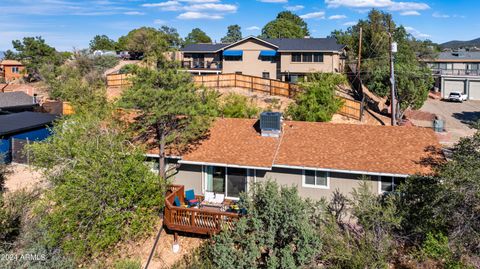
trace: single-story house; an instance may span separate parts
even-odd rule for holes
[[[217,118],[211,127],[207,138],[200,142],[186,154],[171,157],[166,161],[171,164],[176,162],[177,168],[173,184],[185,185],[185,189],[194,189],[196,194],[205,194],[206,191],[225,194],[227,198],[236,199],[241,192],[246,192],[254,182],[261,182],[269,179],[277,181],[281,185],[296,186],[301,197],[316,199],[329,198],[336,189],[346,195],[350,194],[354,188],[358,187],[362,177],[368,177],[368,184],[374,192],[381,193],[394,190],[397,185],[408,176],[416,174],[430,174],[434,172],[434,164],[445,161],[435,133],[430,129],[414,127],[390,126],[377,126],[291,121],[283,121],[279,113],[262,113],[260,120],[250,119]],[[147,156],[154,158],[156,154],[152,153]]]
[[[27,112],[14,113],[5,115],[0,115],[0,153],[3,157],[0,160],[8,163],[12,161],[12,154],[21,152],[20,146],[21,148],[26,142],[41,141],[47,138],[51,135],[50,127],[56,118],[56,116],[51,114],[25,111]]]
[[[234,73],[293,82],[310,73],[319,72],[342,72],[344,67],[345,51],[345,46],[337,43],[337,39],[331,38],[276,38],[270,39],[250,36],[236,42],[227,44],[208,43],[196,44],[190,44],[181,49],[181,57],[182,66],[192,73],[197,74],[207,74]]]
[[[435,88],[441,92],[442,98],[448,98],[450,92],[455,91],[468,95],[468,99],[480,100],[480,52],[466,51],[455,51],[451,52],[441,52],[435,59],[426,61],[428,65],[432,70],[435,80]]]
[[[15,60],[2,60],[4,61],[0,61],[0,77],[2,77],[5,81],[6,82],[10,82],[23,77],[23,71],[25,70],[25,66],[20,62]]]
[[[7,112],[7,113],[12,112],[33,111],[38,105],[36,98],[36,96],[31,96],[23,92],[19,91],[20,92],[0,92],[0,114]]]

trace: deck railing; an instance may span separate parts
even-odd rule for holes
[[[433,74],[438,75],[443,75],[462,76],[480,76],[480,70],[470,69],[439,69],[433,68],[435,69],[432,69]]]
[[[239,219],[240,215],[236,213],[207,210],[200,208],[196,208],[178,207],[174,205],[174,199],[176,195],[180,201],[184,201],[185,197],[184,194],[185,189],[183,185],[170,185],[168,188],[167,195],[165,200],[164,221],[164,225],[170,230],[178,232],[185,232],[199,234],[214,234],[219,232],[223,229],[232,229],[236,221]],[[203,201],[203,196],[197,195],[196,197],[199,201]]]
[[[185,68],[192,70],[221,70],[222,68],[222,62],[220,61],[193,61],[185,60],[181,62],[182,67]]]

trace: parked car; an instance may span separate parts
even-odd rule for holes
[[[449,101],[462,102],[467,100],[467,95],[457,91],[453,91],[449,93],[448,99]]]

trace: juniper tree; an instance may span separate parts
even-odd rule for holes
[[[189,143],[205,134],[209,127],[212,116],[216,115],[216,94],[210,91],[198,88],[193,82],[190,74],[171,68],[167,68],[160,70],[154,70],[141,68],[134,71],[133,86],[124,92],[120,101],[120,106],[127,108],[137,109],[139,114],[135,125],[141,133],[140,138],[146,140],[150,137],[154,136],[159,159],[159,176],[165,178],[166,174],[165,166],[166,148],[169,144],[179,151],[184,150]]]

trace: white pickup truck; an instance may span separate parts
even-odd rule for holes
[[[449,101],[462,102],[467,100],[467,95],[457,91],[453,91],[449,93],[448,99]]]

